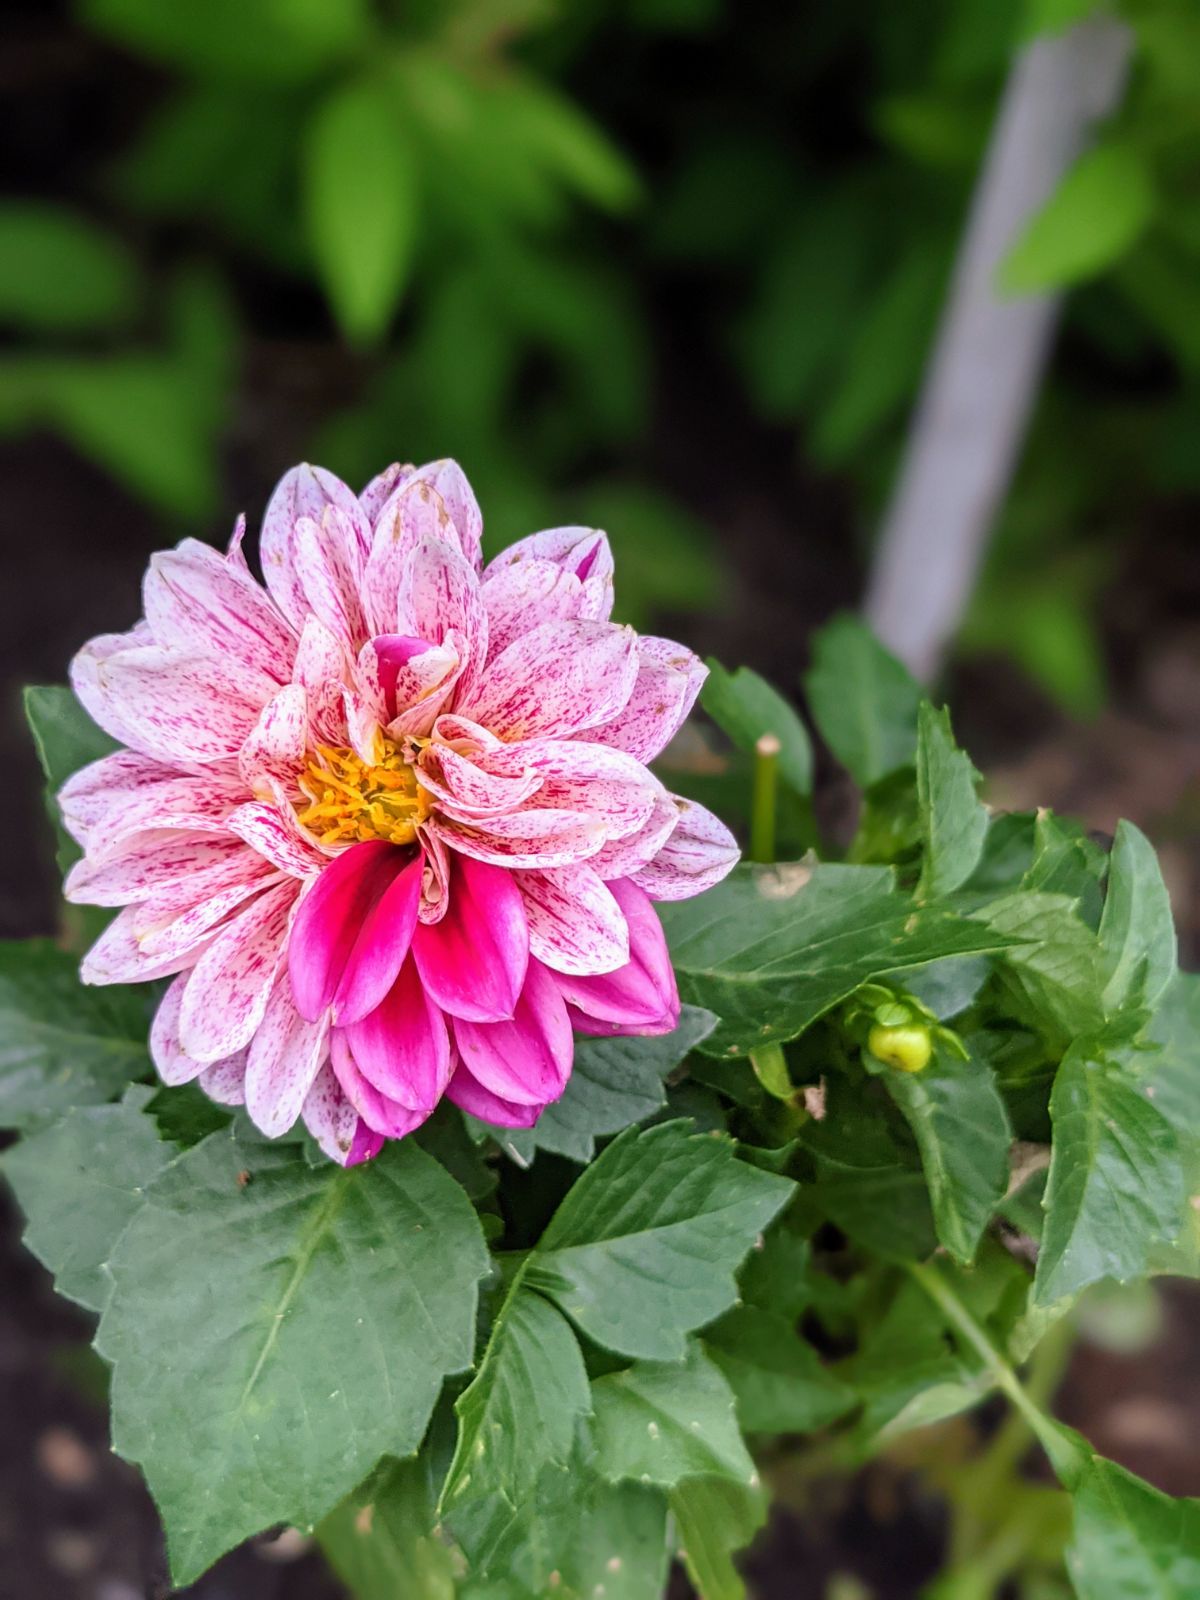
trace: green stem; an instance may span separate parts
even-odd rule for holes
[[[769,863],[775,861],[778,781],[778,763],[781,746],[778,737],[766,732],[756,742],[752,799],[749,859],[759,863]]]

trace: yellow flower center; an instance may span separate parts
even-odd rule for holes
[[[298,782],[309,803],[296,806],[298,820],[324,844],[335,845],[376,840],[402,845],[414,841],[418,825],[429,812],[433,797],[419,785],[415,769],[398,746],[382,739],[378,762],[369,765],[350,749],[320,746]]]

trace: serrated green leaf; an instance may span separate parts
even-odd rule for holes
[[[25,1138],[3,1156],[3,1168],[26,1218],[25,1245],[53,1274],[58,1292],[91,1310],[100,1311],[110,1294],[110,1281],[103,1267],[142,1202],[145,1188],[178,1152],[174,1146],[163,1141],[155,1122],[143,1109],[152,1091],[134,1087],[121,1103],[69,1110],[58,1122]]]
[[[669,1502],[679,1535],[680,1551],[693,1584],[705,1600],[742,1600],[746,1589],[731,1557],[749,1544],[757,1531],[766,1522],[767,1498],[761,1490],[753,1490],[724,1479],[690,1479],[669,1491]]]
[[[1176,969],[1177,955],[1176,936],[1169,897],[1153,847],[1135,825],[1123,820],[1117,825],[1110,861],[1108,885],[1099,932],[1101,978],[1104,984],[1102,1002],[1107,1016],[1126,1008],[1153,1008]]]
[[[453,1600],[457,1592],[453,1554],[435,1534],[435,1496],[428,1459],[422,1457],[400,1461],[386,1460],[316,1528],[317,1540],[335,1573],[358,1600],[394,1600],[402,1594],[406,1600]]]
[[[671,1487],[690,1477],[727,1477],[748,1488],[758,1487],[757,1472],[738,1431],[733,1392],[719,1369],[696,1342],[690,1343],[683,1363],[638,1362],[626,1370],[598,1379],[592,1386],[592,1438],[598,1472],[611,1482],[631,1480]]]
[[[758,1235],[794,1191],[792,1183],[736,1160],[732,1143],[724,1137],[689,1133],[687,1124],[674,1122],[620,1136],[579,1178],[557,1210],[526,1270],[526,1281],[553,1299],[590,1338],[615,1352],[651,1360],[679,1360],[685,1352],[685,1334],[725,1311],[737,1295],[733,1272]]]
[[[987,811],[975,794],[979,776],[968,756],[955,745],[948,712],[939,711],[923,700],[919,710],[916,770],[923,842],[922,867],[916,896],[924,901],[951,893],[968,879],[978,863],[988,825]]]
[[[1008,935],[938,906],[919,907],[898,891],[889,868],[832,864],[779,863],[773,866],[741,865],[720,884],[697,899],[660,907],[683,998],[716,1013],[721,1021],[701,1047],[707,1055],[744,1055],[768,1042],[792,1039],[867,981],[946,957],[995,951],[1008,944]]]
[[[48,204],[8,201],[0,205],[0,324],[40,333],[85,333],[108,329],[128,321],[136,307],[139,293],[138,276],[131,256],[120,241],[69,210]]]
[[[1005,1106],[989,1065],[979,1058],[962,1060],[939,1048],[928,1066],[919,1073],[887,1071],[880,1076],[911,1127],[921,1155],[939,1241],[961,1264],[969,1264],[1008,1184],[1011,1131]]]
[[[918,708],[922,698],[920,687],[902,665],[881,646],[867,627],[849,615],[834,619],[815,635],[813,664],[804,682],[812,714],[826,743],[863,789],[914,761],[916,748]]]
[[[151,1068],[146,1042],[151,1008],[151,993],[137,986],[85,987],[79,981],[77,959],[46,940],[0,943],[0,1127],[32,1128],[70,1107],[97,1105],[114,1098],[129,1082],[149,1076]]]
[[[1079,915],[1077,902],[1062,895],[1019,891],[995,900],[978,917],[996,932],[1024,941],[1004,951],[998,966],[1015,985],[1025,1009],[1040,1028],[1059,1032],[1064,1045],[1075,1037],[1102,1029],[1104,1022],[1100,952],[1096,936]]]
[[[731,673],[711,656],[708,660],[709,674],[701,693],[700,705],[739,749],[753,757],[759,738],[771,734],[780,741],[779,776],[801,795],[810,795],[812,787],[812,749],[807,730],[796,711],[780,693],[755,672],[744,666]]]
[[[1049,1106],[1054,1127],[1051,1164],[1044,1203],[1046,1214],[1033,1294],[1035,1306],[1046,1307],[1107,1276],[1122,1281],[1145,1272],[1151,1251],[1176,1239],[1182,1226],[1185,1196],[1179,1139],[1173,1127],[1146,1091],[1148,1076],[1153,1073],[1155,1051],[1108,1043],[1103,1037],[1076,1041],[1059,1066]]]
[[[1087,835],[1078,823],[1041,809],[1034,820],[1033,855],[1019,885],[1026,890],[1064,895],[1077,901],[1080,917],[1090,927],[1098,926],[1103,902],[1101,886],[1108,867],[1108,858],[1104,850]]]
[[[710,1013],[693,1006],[683,1006],[678,1026],[669,1034],[651,1037],[577,1039],[571,1076],[562,1098],[547,1107],[532,1131],[538,1147],[583,1163],[594,1158],[596,1138],[616,1133],[653,1115],[667,1103],[663,1079],[711,1032],[717,1020]]]
[[[460,1425],[455,1453],[442,1491],[441,1507],[449,1517],[470,1501],[500,1495],[516,1507],[532,1492],[541,1470],[549,1461],[565,1467],[571,1455],[577,1419],[589,1410],[589,1387],[582,1356],[573,1330],[557,1308],[539,1294],[523,1286],[518,1277],[493,1328],[477,1376],[454,1404]]]
[[[1093,1457],[1074,1492],[1074,1531],[1068,1554],[1068,1569],[1080,1600],[1189,1600],[1200,1592],[1200,1499],[1171,1499],[1112,1462]]]
[[[363,81],[337,87],[316,109],[308,130],[303,167],[303,201],[308,234],[320,274],[341,327],[352,342],[373,342],[384,333],[396,308],[408,274],[417,234],[418,202],[416,170],[391,98],[384,85]]]
[[[174,1580],[182,1586],[241,1538],[281,1520],[310,1526],[328,1513],[384,1453],[415,1452],[446,1374],[463,1370],[472,1359],[478,1281],[490,1264],[477,1219],[465,1195],[437,1163],[410,1141],[391,1145],[374,1162],[349,1170],[313,1169],[299,1147],[244,1140],[235,1132],[214,1134],[173,1162],[151,1186],[109,1263],[114,1287],[101,1321],[96,1346],[113,1366],[113,1439],[119,1453],[142,1466],[164,1520]]]
[[[840,1417],[855,1404],[856,1394],[824,1366],[813,1349],[798,1333],[788,1317],[754,1304],[735,1307],[703,1332],[704,1344],[733,1389],[740,1425],[746,1432],[811,1432]]]
[[[1130,144],[1113,141],[1088,150],[1076,162],[1045,206],[1033,217],[998,269],[997,285],[1004,294],[1022,295],[1059,289],[1086,280],[1118,261],[1134,244],[1152,219],[1155,203],[1152,178],[1142,155]]]

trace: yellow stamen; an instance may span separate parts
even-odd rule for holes
[[[398,746],[381,739],[378,760],[370,765],[351,750],[320,746],[299,780],[299,786],[310,803],[297,808],[297,819],[324,844],[333,845],[378,840],[399,844],[410,844],[433,799],[418,783],[415,767]]]

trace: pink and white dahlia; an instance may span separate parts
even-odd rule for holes
[[[269,502],[260,543],[265,590],[244,559],[240,522],[226,556],[192,539],[152,559],[143,587],[144,617],[129,633],[94,638],[73,661],[73,687],[93,718],[125,747],[74,775],[59,796],[66,824],[85,851],[66,882],[70,900],[123,908],[83,961],[84,981],[99,984],[171,978],[152,1027],[151,1053],[165,1083],[198,1082],[215,1101],[242,1105],[264,1134],[279,1136],[300,1117],[333,1160],[355,1163],[422,1124],[443,1097],[494,1125],[527,1126],[564,1091],[572,1066],[573,1034],[653,1034],[675,1026],[680,1002],[653,900],[688,898],[720,879],[737,859],[732,835],[704,809],[670,794],[647,767],[690,711],[706,670],[686,648],[611,623],[613,561],[604,533],[572,526],[531,535],[482,568],[480,509],[460,468],[440,461],[421,468],[392,466],[357,496],[331,473],[305,465],[288,472]]]

